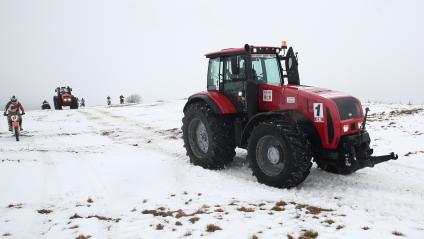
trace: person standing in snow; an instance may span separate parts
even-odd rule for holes
[[[83,98],[81,98],[80,105],[81,107],[85,107],[85,99]]]
[[[111,104],[111,98],[109,95],[107,98],[107,105],[110,106]]]
[[[6,105],[4,113],[4,116],[7,116],[8,123],[9,127],[9,131],[12,131],[12,123],[11,116],[14,115],[18,115],[19,117],[19,123],[21,132],[23,130],[22,125],[22,115],[26,114],[25,113],[24,109],[20,102],[19,102],[15,96],[12,96],[10,100]]]
[[[120,104],[124,104],[124,96],[122,95],[118,98],[120,98]]]

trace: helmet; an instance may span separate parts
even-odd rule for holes
[[[14,96],[12,96],[10,100],[12,103],[16,103],[17,102],[17,98]]]

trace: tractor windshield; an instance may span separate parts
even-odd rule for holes
[[[255,79],[256,80],[262,83],[264,83],[274,85],[281,85],[282,81],[281,82],[281,77],[280,68],[277,57],[275,54],[252,54],[252,67]]]

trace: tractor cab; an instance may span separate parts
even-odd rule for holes
[[[260,86],[264,84],[274,86],[280,87],[284,85],[300,85],[298,69],[298,64],[296,55],[291,47],[286,51],[287,47],[285,41],[283,41],[282,47],[259,47],[246,44],[244,48],[231,48],[207,54],[206,57],[209,58],[209,63],[207,81],[207,87],[208,91],[217,91],[227,96],[235,106],[238,112],[247,113],[252,116],[258,112],[258,103],[257,99]]]

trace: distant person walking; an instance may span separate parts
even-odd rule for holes
[[[85,107],[85,99],[83,98],[81,98],[80,102],[80,106],[83,107]]]
[[[122,95],[118,98],[120,98],[120,104],[124,104],[124,99],[125,99],[123,95]]]
[[[13,115],[17,115],[19,118],[19,123],[21,132],[23,130],[22,125],[22,115],[26,114],[25,113],[23,106],[21,104],[15,96],[12,96],[10,100],[7,104],[5,108],[4,116],[7,116],[8,123],[9,127],[9,131],[12,131],[12,121],[11,116]]]
[[[107,98],[107,105],[110,106],[111,104],[111,98],[109,95]]]

